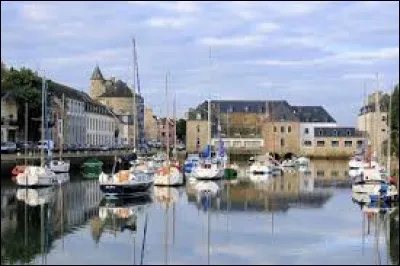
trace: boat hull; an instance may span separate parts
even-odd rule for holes
[[[136,194],[141,193],[148,192],[151,187],[152,187],[153,183],[143,183],[139,184],[100,184],[100,190],[105,194],[109,196],[127,196],[131,195],[132,196]]]
[[[238,173],[236,169],[230,168],[226,168],[224,171],[224,175],[225,179],[230,180],[236,179],[238,175]]]

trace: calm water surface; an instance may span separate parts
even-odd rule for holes
[[[334,161],[314,161],[312,165],[310,174],[306,175],[295,171],[280,177],[274,177],[264,183],[254,183],[247,179],[243,172],[237,182],[220,181],[215,183],[219,189],[218,195],[205,195],[195,191],[196,183],[189,182],[182,188],[154,188],[150,196],[122,201],[104,201],[96,180],[86,180],[78,174],[71,174],[71,182],[55,189],[19,190],[11,184],[8,177],[2,177],[1,202],[1,264],[246,264],[398,264],[399,248],[398,208],[382,209],[378,216],[374,211],[352,201],[351,187],[345,174],[346,162]]]

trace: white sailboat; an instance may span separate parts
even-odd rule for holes
[[[167,146],[166,144],[167,159],[164,165],[158,170],[154,174],[154,186],[176,186],[183,185],[184,181],[183,180],[183,174],[179,167],[179,163],[178,165],[175,157],[175,163],[171,162],[169,154],[170,153],[169,136],[169,119],[168,96],[168,77],[169,73],[167,73],[166,78],[166,109],[167,113],[166,120],[166,130]],[[176,142],[174,146],[176,149]]]
[[[64,125],[65,104],[64,101],[64,93],[62,96],[62,119],[59,121],[58,126],[60,127],[59,132],[60,143],[59,152],[59,160],[53,159],[50,162],[50,168],[53,172],[58,173],[68,173],[70,169],[70,161],[62,159],[63,149],[63,137],[64,129],[63,131]]]
[[[64,176],[59,176],[55,173],[45,164],[44,155],[44,149],[42,146],[41,153],[41,162],[40,166],[27,166],[22,173],[20,173],[16,176],[15,181],[19,186],[35,187],[46,186],[50,186],[56,184],[61,184],[69,181],[69,177],[67,180]],[[45,138],[45,130],[44,126],[45,122],[45,100],[47,91],[46,88],[46,84],[45,77],[43,77],[42,82],[42,122],[41,139],[44,140]]]

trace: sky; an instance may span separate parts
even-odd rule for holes
[[[175,94],[177,117],[182,116],[191,107],[195,107],[206,99],[286,100],[293,105],[322,105],[342,126],[355,126],[359,109],[363,103],[364,89],[369,93],[378,88],[388,92],[399,79],[399,2],[368,1],[346,2],[323,1],[253,2],[246,1],[216,2],[169,1],[161,2],[131,1],[121,2],[21,2],[1,1],[1,59],[8,66],[20,67],[24,66],[45,74],[48,78],[88,93],[91,74],[97,63],[106,78],[114,77],[133,84],[133,53],[132,38],[136,38],[141,90],[146,104],[152,107],[157,115],[166,115],[165,79],[166,73],[170,72],[168,100],[170,113]],[[379,83],[375,77],[379,72]]]

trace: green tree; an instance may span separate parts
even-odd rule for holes
[[[32,121],[32,118],[37,118],[41,116],[41,79],[29,69],[24,68],[17,70],[10,68],[10,70],[2,69],[1,92],[11,92],[16,99],[18,108],[18,125],[21,130],[25,125],[25,103],[28,103],[28,119],[29,121],[28,138],[32,140],[34,139],[38,139],[38,133],[36,129],[40,126],[40,122]]]
[[[176,130],[177,138],[178,139],[182,141],[186,139],[186,120],[184,119],[179,119],[177,122],[176,126]]]

